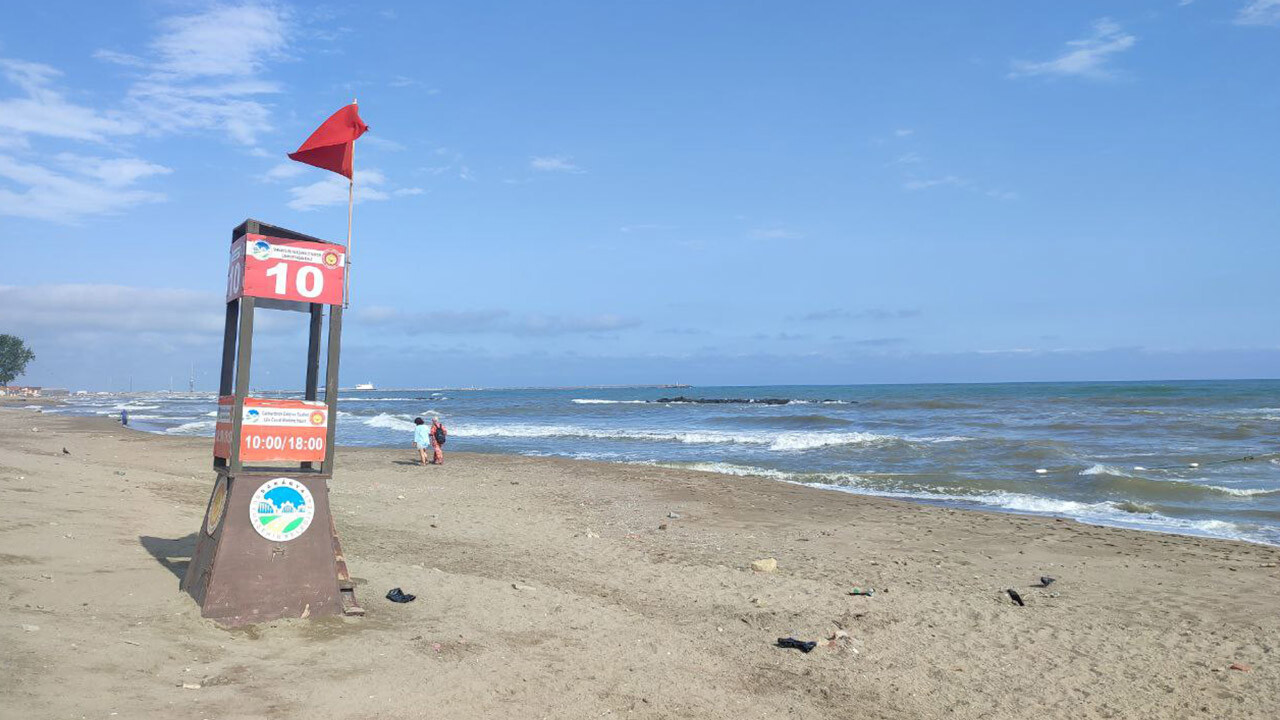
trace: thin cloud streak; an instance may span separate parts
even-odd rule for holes
[[[1245,26],[1280,26],[1280,0],[1252,0],[1239,10],[1234,20],[1235,24]]]
[[[641,325],[641,320],[608,313],[583,316],[570,316],[539,314],[516,315],[506,310],[438,311],[419,313],[407,313],[391,307],[375,306],[362,310],[358,317],[361,322],[370,325],[393,325],[410,335],[431,334],[455,335],[472,334],[490,334],[524,336],[551,336],[605,333],[635,328]]]
[[[1015,78],[1037,76],[1081,77],[1095,79],[1114,78],[1115,72],[1107,66],[1113,56],[1130,49],[1136,44],[1138,38],[1123,31],[1120,25],[1109,18],[1104,18],[1094,21],[1092,34],[1088,37],[1068,42],[1066,51],[1052,60],[1040,62],[1012,61],[1013,70],[1006,77]]]

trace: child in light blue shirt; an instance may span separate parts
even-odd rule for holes
[[[428,464],[428,450],[431,446],[431,426],[427,425],[421,416],[414,419],[415,426],[414,433],[414,443],[418,450],[420,458],[420,463],[424,466]]]

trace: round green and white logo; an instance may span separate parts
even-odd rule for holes
[[[314,505],[311,493],[302,483],[294,479],[281,477],[263,483],[254,494],[249,507],[251,522],[258,534],[272,542],[286,542],[303,534],[309,526],[314,515]]]

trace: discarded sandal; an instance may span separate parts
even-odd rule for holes
[[[400,603],[407,603],[416,599],[416,595],[404,593],[398,586],[389,591],[386,596],[387,599],[393,602]]]
[[[816,641],[801,641],[794,638],[788,637],[786,638],[780,638],[776,641],[778,647],[789,649],[796,649],[800,650],[804,653],[808,653],[817,647]]]

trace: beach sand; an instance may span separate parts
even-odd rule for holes
[[[229,631],[210,623],[178,588],[213,482],[209,439],[162,437],[123,429],[110,420],[0,409],[0,587],[4,602],[0,633],[0,718],[775,718],[1278,717],[1280,710],[1280,548],[1105,528],[1046,518],[972,512],[811,489],[765,480],[657,468],[452,452],[445,467],[417,467],[413,449],[341,449],[330,498],[366,617],[281,621]],[[778,637],[827,638],[840,628],[850,636],[808,654],[773,647]],[[382,595],[396,585],[419,597],[409,605],[390,604]],[[751,560],[777,558],[776,573],[753,572]],[[853,586],[875,587],[874,597],[850,597]],[[1049,589],[1033,588],[1042,574],[1059,578]],[[1027,606],[1011,604],[1007,588],[1018,590]]]

